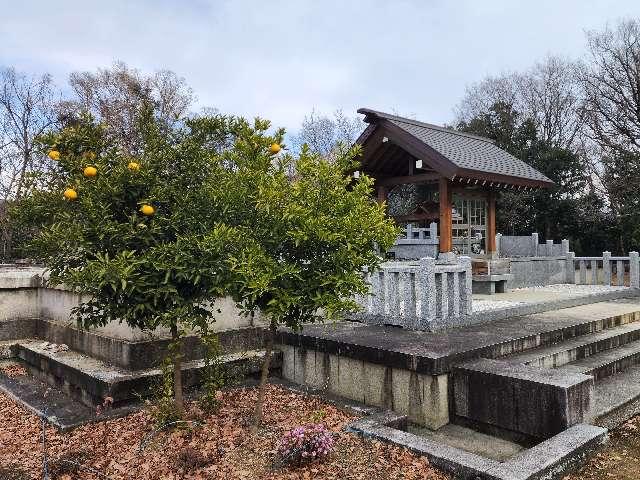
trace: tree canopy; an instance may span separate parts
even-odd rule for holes
[[[53,165],[41,172],[41,179],[15,209],[16,215],[39,226],[29,251],[49,268],[51,284],[65,284],[88,297],[74,312],[85,328],[120,321],[141,329],[169,328],[175,341],[185,326],[204,332],[215,316],[211,303],[221,297],[230,296],[247,312],[260,310],[269,322],[270,342],[278,325],[299,329],[302,323],[332,318],[342,312],[357,308],[352,296],[365,292],[364,269],[376,267],[397,236],[396,228],[372,197],[372,179],[348,175],[356,168],[357,147],[330,161],[304,148],[298,157],[282,151],[283,129],[269,134],[270,123],[257,118],[252,125],[243,119],[216,115],[185,119],[178,128],[165,129],[149,106],[137,117],[140,148],[135,156],[123,151],[105,128],[86,115],[40,138],[43,147]],[[181,405],[180,362],[174,361],[176,403]],[[292,179],[288,172],[294,161],[298,171]]]

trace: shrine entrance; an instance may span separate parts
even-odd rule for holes
[[[453,251],[458,254],[471,255],[484,255],[487,251],[487,201],[486,196],[463,194],[459,194],[453,193],[452,223]]]

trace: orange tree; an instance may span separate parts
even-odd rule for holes
[[[237,273],[235,290],[247,309],[260,311],[269,324],[258,400],[254,417],[254,428],[259,427],[274,337],[278,326],[283,325],[298,331],[306,322],[324,321],[338,317],[346,311],[357,309],[353,294],[364,294],[368,288],[363,275],[365,268],[375,269],[382,259],[382,254],[392,245],[398,233],[393,223],[385,214],[384,207],[372,199],[373,180],[364,175],[355,178],[349,173],[356,170],[360,147],[342,147],[332,160],[324,159],[304,146],[298,158],[280,151],[278,143],[266,149],[268,122],[257,120],[252,128],[245,124],[237,132],[238,137],[232,148],[221,154],[226,167],[216,179],[215,197],[218,203],[228,205],[227,221],[250,240],[239,256],[231,256],[231,267]]]
[[[123,153],[116,144],[109,143],[102,127],[86,117],[42,138],[43,148],[53,163],[53,168],[40,178],[30,193],[15,209],[41,225],[28,251],[49,268],[51,284],[63,284],[86,295],[87,300],[74,310],[83,327],[101,326],[111,321],[126,322],[130,327],[151,330],[161,327],[168,328],[175,343],[186,328],[205,330],[212,316],[211,302],[229,291],[232,273],[225,260],[236,247],[241,248],[238,235],[221,220],[225,208],[217,203],[209,188],[220,167],[216,151],[233,137],[234,120],[219,116],[188,121],[183,126],[168,133],[159,128],[150,111],[140,115],[138,129],[143,147],[135,158]],[[173,355],[173,382],[175,402],[178,412],[183,408],[180,353]]]
[[[259,424],[276,328],[281,325],[299,329],[303,323],[334,318],[357,307],[352,297],[367,290],[362,270],[376,267],[398,232],[371,195],[372,180],[363,175],[357,179],[350,175],[357,167],[358,148],[345,149],[330,162],[304,148],[297,159],[281,150],[283,130],[268,135],[269,123],[260,119],[251,124],[243,120],[217,116],[186,120],[183,126],[169,132],[158,128],[151,114],[140,117],[141,152],[133,159],[105,140],[102,128],[86,119],[43,138],[43,145],[55,164],[18,208],[41,224],[31,251],[48,266],[52,283],[62,283],[87,295],[88,300],[75,310],[79,320],[86,328],[117,320],[140,329],[168,328],[177,342],[184,324],[205,330],[213,314],[208,301],[231,295],[246,312],[260,311],[269,324],[255,425]],[[174,392],[177,408],[182,409],[180,354],[174,357]]]

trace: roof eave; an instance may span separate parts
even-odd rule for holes
[[[541,188],[552,188],[556,183],[548,179],[534,179],[522,177],[512,176],[468,169],[458,169],[453,178],[466,178],[480,180],[490,182],[498,185],[502,184],[526,187]]]

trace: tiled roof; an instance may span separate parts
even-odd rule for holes
[[[491,139],[445,128],[409,119],[367,109],[359,109],[358,112],[366,114],[368,118],[375,117],[385,119],[422,142],[440,154],[459,169],[471,170],[481,172],[525,179],[549,184],[553,183],[550,179],[531,166],[495,145]]]

